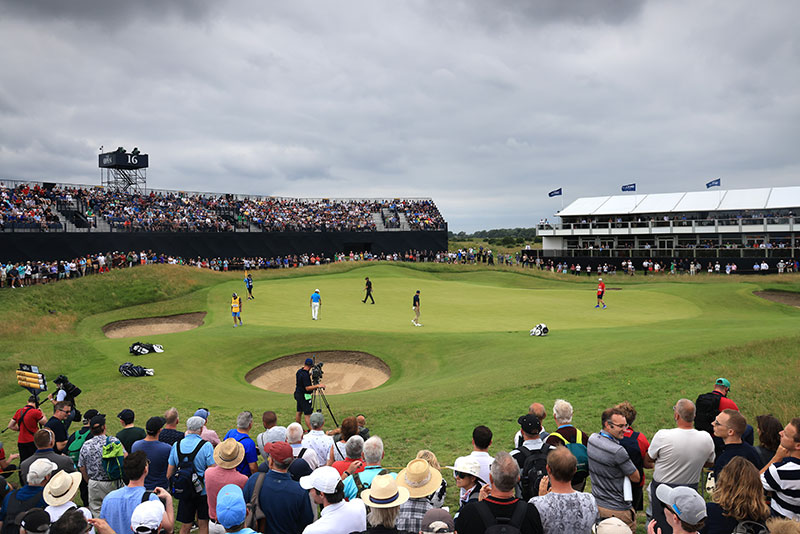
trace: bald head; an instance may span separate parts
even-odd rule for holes
[[[544,405],[540,403],[532,403],[529,408],[529,413],[534,415],[538,418],[540,422],[543,422],[547,415]]]

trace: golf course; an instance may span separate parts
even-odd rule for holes
[[[800,404],[800,309],[792,304],[792,293],[800,292],[800,275],[744,276],[607,276],[606,310],[595,308],[596,277],[579,277],[508,267],[348,262],[326,266],[253,272],[255,300],[246,300],[242,272],[221,273],[180,266],[158,265],[142,266],[44,286],[0,291],[0,394],[0,405],[9,418],[30,394],[15,384],[14,370],[20,362],[38,365],[50,381],[62,373],[84,391],[77,399],[78,409],[96,408],[108,415],[110,434],[121,428],[114,416],[123,408],[134,409],[139,424],[175,405],[183,422],[200,406],[211,410],[208,425],[221,435],[235,424],[236,414],[246,409],[256,414],[252,437],[261,431],[260,414],[274,409],[282,426],[294,420],[295,404],[291,394],[264,390],[248,382],[247,374],[267,362],[292,354],[337,351],[367,353],[388,365],[388,378],[377,387],[350,393],[326,392],[336,420],[363,412],[372,434],[381,436],[387,445],[384,465],[400,469],[422,449],[432,449],[443,466],[470,451],[472,427],[485,423],[495,434],[490,452],[510,449],[518,418],[536,400],[551,410],[554,399],[565,398],[574,405],[576,426],[590,433],[599,429],[601,410],[628,399],[639,412],[635,428],[650,437],[660,428],[672,426],[672,406],[677,399],[710,391],[717,376],[731,380],[731,394],[750,423],[761,413],[772,413],[783,422],[797,415]],[[118,321],[199,313],[198,326],[175,333],[152,333],[146,328],[134,337],[108,338],[103,328]],[[125,378],[117,370],[127,361],[155,370],[153,377]],[[233,328],[229,305],[233,291],[243,296],[242,327]],[[134,357],[127,349],[136,341],[163,345],[165,352]],[[323,297],[319,321],[312,321],[308,298],[316,288]],[[412,295],[420,289],[422,327],[413,326]],[[376,305],[361,303],[366,276],[373,282]],[[529,329],[542,322],[551,330],[547,337],[530,337]],[[785,302],[773,302],[753,293],[780,290]],[[290,392],[303,357],[285,375]],[[15,451],[15,434],[6,432],[6,451]],[[320,357],[327,374],[336,366]],[[334,427],[326,408],[326,428]],[[458,491],[447,495],[452,507]]]

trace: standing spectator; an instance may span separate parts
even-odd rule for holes
[[[241,462],[236,468],[239,472],[248,477],[252,474],[258,471],[258,454],[255,443],[249,435],[249,431],[252,429],[253,417],[252,412],[244,411],[237,416],[237,428],[229,430],[225,435],[223,439],[233,438],[243,445],[245,453]]]
[[[332,465],[335,461],[345,460],[346,456],[345,446],[348,439],[353,436],[358,434],[358,425],[356,417],[347,417],[342,422],[338,434],[338,440],[335,441],[331,440],[332,447],[331,445],[327,460],[327,465]]]
[[[286,442],[292,447],[294,458],[302,458],[307,464],[313,470],[322,465],[316,454],[312,449],[302,446],[303,433],[303,429],[300,424],[295,422],[290,424],[287,428],[286,437]],[[267,446],[267,451],[270,449]]]
[[[716,479],[720,472],[730,460],[737,456],[743,456],[750,461],[758,469],[762,468],[761,456],[752,445],[742,441],[742,437],[747,427],[746,419],[737,410],[725,409],[717,416],[713,423],[715,436],[723,441],[724,445],[721,453],[716,459],[714,465],[714,478]]]
[[[166,411],[164,416],[165,420],[165,423],[159,435],[159,440],[168,444],[168,445],[172,445],[176,442],[184,437],[184,433],[176,429],[179,423],[179,416],[176,408],[172,407]]]
[[[433,507],[428,497],[441,486],[442,476],[440,472],[429,465],[427,461],[418,458],[410,461],[405,468],[397,474],[397,486],[407,488],[409,492],[409,500],[401,505],[396,521],[396,525],[399,530],[406,530],[412,532],[419,532],[424,514]]]
[[[82,476],[79,472],[68,473],[64,471],[59,471],[51,476],[43,491],[43,497],[48,506],[45,510],[49,515],[51,522],[55,522],[67,511],[71,509],[76,508],[81,511],[86,519],[90,519],[92,516],[88,508],[82,507],[78,508],[76,504],[72,501],[79,489]]]
[[[350,437],[344,447],[346,459],[334,462],[332,465],[341,475],[350,467],[352,463],[361,459],[363,453],[364,441],[360,435],[356,435]],[[363,471],[363,465],[360,469],[354,472]]]
[[[168,461],[167,480],[171,479],[176,472],[182,458],[186,458],[194,454],[193,466],[194,472],[199,478],[203,478],[207,468],[214,465],[213,448],[210,443],[206,442],[199,437],[205,421],[199,417],[190,417],[186,423],[187,430],[184,438],[176,442],[172,447]],[[192,524],[196,519],[200,534],[208,534],[209,524],[208,501],[205,486],[199,493],[192,493],[179,498],[177,521],[181,522],[180,534],[189,534]]]
[[[538,403],[532,403],[529,407],[529,414],[534,414],[539,420],[542,429],[539,434],[539,438],[544,441],[551,435],[544,429],[544,421],[546,418],[547,413],[543,404],[536,402]],[[521,447],[524,440],[522,436],[521,431],[517,431],[514,437],[513,447],[516,448]]]
[[[50,428],[46,427],[36,431],[34,435],[34,443],[37,448],[36,452],[26,460],[20,464],[19,476],[21,485],[26,485],[28,472],[33,462],[40,458],[48,459],[56,465],[56,469],[53,473],[64,470],[68,473],[75,473],[75,468],[71,459],[67,456],[56,453],[54,449],[54,434]]]
[[[800,417],[795,417],[787,424],[781,434],[780,445],[775,455],[761,471],[761,481],[764,489],[772,493],[771,507],[773,514],[800,522]]]
[[[455,460],[454,466],[445,466],[454,471],[454,476],[456,481],[456,485],[459,489],[459,512],[463,509],[466,504],[472,502],[478,502],[480,491],[485,483],[480,477],[480,465],[477,460],[467,457],[460,457]]]
[[[148,467],[147,455],[141,450],[127,455],[124,460],[123,465],[125,476],[129,481],[127,485],[111,492],[104,498],[101,507],[100,518],[104,519],[117,532],[125,532],[131,523],[131,517],[136,507],[144,500],[159,500],[160,495],[171,500],[171,496],[162,488],[156,489],[156,493],[151,493],[147,499],[144,498],[145,492],[144,482]]]
[[[90,423],[92,418],[96,415],[98,415],[98,411],[94,409],[88,409],[83,415],[83,426],[71,434],[66,448],[68,456],[72,459],[75,469],[78,469],[79,456],[80,450],[87,439],[91,439],[91,428]],[[87,481],[81,478],[79,489],[82,503],[86,504],[89,500],[88,495],[88,485]]]
[[[614,407],[603,411],[601,418],[602,430],[598,433],[593,433],[589,438],[587,450],[589,459],[589,468],[592,484],[592,494],[596,499],[600,518],[616,517],[625,522],[634,534],[636,529],[635,515],[631,500],[625,498],[624,487],[626,483],[639,483],[640,476],[624,448],[620,445],[627,423],[622,412]]]
[[[762,415],[756,416],[759,444],[756,448],[760,455],[763,465],[766,465],[776,453],[780,444],[780,436],[783,426],[778,419],[770,414],[766,415]]]
[[[751,521],[763,524],[770,515],[770,510],[764,497],[764,493],[757,469],[743,457],[735,457],[721,471],[713,492],[713,502],[706,504],[707,518],[702,534],[727,534],[732,532],[740,521]]]
[[[203,429],[201,433],[201,439],[205,440],[212,444],[215,448],[221,441],[216,431],[208,428],[208,420],[211,413],[205,408],[199,408],[194,414],[194,416],[201,417],[205,422]]]
[[[269,458],[266,452],[267,444],[277,441],[285,441],[286,435],[286,427],[277,425],[277,414],[273,411],[269,410],[262,413],[262,423],[265,431],[259,434],[256,439],[257,451],[265,461]]]
[[[573,413],[573,408],[570,403],[562,399],[556,399],[553,408],[553,416],[558,428],[545,441],[546,445],[557,446],[566,446],[571,449],[578,462],[576,474],[573,480],[573,488],[577,491],[583,491],[589,473],[586,448],[589,436],[572,425]]]
[[[293,451],[287,442],[275,442],[270,445],[269,452],[269,470],[265,475],[259,474],[250,477],[244,489],[244,497],[246,502],[250,501],[258,478],[263,475],[263,481],[258,497],[260,506],[265,515],[265,520],[270,532],[283,533],[293,533],[300,532],[307,526],[312,523],[314,517],[308,493],[298,483],[293,480],[287,471],[293,459]]]
[[[360,497],[368,507],[369,511],[367,517],[368,522],[371,527],[360,533],[362,534],[369,533],[382,534],[401,533],[395,526],[401,505],[408,500],[409,496],[406,488],[398,486],[394,478],[388,475],[380,475],[375,477],[372,487],[361,492]]]
[[[650,445],[646,437],[643,433],[634,430],[632,427],[638,413],[629,401],[625,401],[615,406],[624,414],[628,426],[625,430],[620,443],[626,450],[630,458],[640,475],[640,481],[633,485],[633,507],[635,511],[641,511],[644,509],[643,492],[645,485],[644,458]]]
[[[64,453],[69,436],[67,432],[67,424],[72,418],[72,409],[71,404],[67,401],[62,401],[54,403],[54,413],[44,426],[52,430],[55,438],[54,449],[58,454]]]
[[[657,496],[665,505],[666,519],[675,534],[691,534],[702,530],[705,523],[706,514],[705,501],[694,489],[684,487],[672,488],[663,484],[657,490]],[[655,527],[655,521],[650,521],[647,527],[648,534],[656,534]]]
[[[472,441],[473,451],[467,457],[477,460],[481,468],[479,478],[488,483],[490,466],[494,459],[489,455],[488,450],[492,443],[492,439],[493,435],[491,430],[482,424],[474,428],[472,435]]]
[[[237,485],[231,484],[222,488],[217,498],[217,505],[215,513],[219,521],[219,524],[223,526],[226,532],[240,534],[259,534],[251,528],[244,527],[245,520],[247,515],[247,508],[242,491]]]
[[[33,436],[36,431],[47,422],[47,419],[37,405],[37,398],[34,396],[30,396],[26,405],[17,411],[8,424],[9,429],[19,432],[18,439],[18,448],[21,462],[28,458],[36,451],[36,447],[33,441]]]
[[[346,473],[352,473],[345,480],[344,490],[346,499],[350,500],[358,496],[362,488],[369,488],[373,480],[383,469],[381,464],[384,454],[384,445],[382,439],[378,436],[374,436],[365,442],[363,452],[363,466],[364,468],[362,472],[355,472],[354,466],[359,466],[359,462],[355,462],[347,469]],[[389,476],[396,477],[396,473],[390,473]]]
[[[169,483],[166,476],[168,466],[168,462],[172,447],[158,439],[165,421],[163,417],[155,416],[147,420],[146,427],[146,436],[142,439],[134,442],[131,448],[131,452],[144,451],[149,462],[147,475],[144,482],[145,488],[149,491],[153,491],[156,487],[169,488]]]
[[[654,467],[653,480],[649,488],[649,494],[652,511],[652,518],[656,520],[658,528],[662,530],[662,534],[668,534],[672,531],[663,512],[663,504],[655,496],[658,486],[663,484],[671,487],[686,486],[696,488],[703,467],[711,467],[715,458],[713,441],[708,433],[694,428],[695,404],[688,399],[679,399],[673,408],[673,417],[676,424],[675,428],[659,430],[655,435],[644,459],[645,467],[650,468]]]
[[[331,449],[334,445],[333,438],[325,434],[322,429],[325,421],[324,415],[320,412],[313,412],[310,417],[311,430],[302,438],[302,445],[314,451],[322,463],[328,460],[331,452]]]
[[[174,519],[171,496],[166,507],[160,500],[149,500],[138,504],[131,515],[130,528],[134,533],[141,534],[156,534],[160,532],[170,533],[173,531]]]
[[[726,409],[739,410],[735,402],[727,397],[731,387],[730,381],[725,378],[721,377],[716,380],[714,388],[711,392],[699,395],[695,403],[696,407],[695,428],[699,430],[703,430],[707,432],[714,438],[715,449],[715,453],[718,457],[723,449],[723,444],[722,440],[716,437],[714,432],[713,421],[720,412]]]
[[[559,447],[547,456],[547,476],[542,481],[539,492],[540,496],[534,497],[529,501],[536,507],[539,512],[545,534],[589,534],[598,516],[598,511],[595,499],[591,494],[575,491],[571,484],[574,475],[577,468],[577,459],[564,447]]]
[[[27,485],[8,493],[5,497],[0,508],[0,531],[7,532],[16,532],[15,525],[19,527],[18,519],[22,513],[33,508],[43,508],[47,505],[43,497],[43,491],[52,473],[56,469],[56,465],[47,459],[40,458],[31,465],[29,472]]]
[[[214,448],[214,460],[216,464],[205,470],[205,487],[207,495],[209,515],[209,519],[215,523],[219,523],[216,511],[218,494],[222,488],[230,484],[243,488],[249,479],[235,469],[241,463],[245,453],[243,445],[232,438],[227,438]]]
[[[446,511],[440,508],[433,508],[427,512],[423,518],[420,534],[446,534],[455,532],[455,524],[452,516]]]
[[[358,432],[365,441],[370,438],[370,431],[368,427],[366,427],[366,418],[364,414],[358,414],[356,417],[358,425]]]
[[[146,433],[144,429],[134,426],[135,415],[132,409],[124,409],[117,416],[123,427],[116,435],[117,439],[119,439],[126,451],[129,453],[131,452],[131,447],[135,441],[141,440],[146,437]]]
[[[79,466],[84,478],[88,483],[88,493],[89,497],[88,506],[94,517],[99,517],[102,501],[110,492],[121,487],[121,480],[111,480],[102,463],[102,448],[108,442],[119,441],[114,437],[106,436],[105,414],[97,414],[90,422],[92,438],[87,440],[80,449]]]
[[[444,477],[442,477],[440,487],[438,488],[427,497],[434,508],[440,508],[444,506],[447,490],[447,482]],[[431,467],[441,473],[441,467],[435,454],[431,450],[423,449],[417,452],[417,457],[426,460]]]
[[[332,466],[323,466],[310,474],[301,478],[299,482],[302,488],[308,490],[314,503],[323,507],[319,519],[305,528],[302,534],[348,534],[366,529],[366,509],[363,502],[357,498],[348,502],[344,500],[344,486],[339,474]]]

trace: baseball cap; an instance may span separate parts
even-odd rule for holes
[[[280,426],[274,426],[266,431],[266,434],[264,440],[265,443],[269,443],[286,440],[286,427]]]
[[[20,523],[20,527],[25,529],[28,533],[44,533],[49,530],[51,523],[49,514],[41,508],[32,508],[24,515]]]
[[[146,423],[146,429],[147,433],[151,435],[155,435],[166,423],[166,419],[160,416],[155,416],[148,419]]]
[[[722,386],[726,388],[730,389],[731,387],[730,381],[725,378],[719,377],[716,381],[716,385]]]
[[[314,361],[312,358],[306,358],[305,361],[305,365],[313,365]]]
[[[45,458],[39,458],[32,462],[29,468],[29,475],[34,475],[34,478],[43,479],[48,475],[58,469],[57,464]]]
[[[319,293],[321,291],[319,289],[315,289],[315,293]]]
[[[527,414],[518,418],[518,422],[520,425],[523,431],[527,433],[527,434],[536,435],[541,431],[541,423],[537,416],[533,414]]]
[[[424,514],[421,525],[421,531],[426,534],[443,533],[451,533],[455,531],[454,521],[448,512],[440,508],[431,508]]]
[[[127,424],[133,423],[135,416],[134,412],[130,409],[124,409],[116,416]]]
[[[161,524],[165,511],[165,507],[158,498],[157,500],[148,500],[137,505],[131,516],[131,527],[135,532],[142,533],[156,532]]]
[[[221,525],[228,529],[241,524],[245,521],[246,513],[246,505],[241,488],[234,484],[228,484],[220,490],[217,497],[216,510],[217,519]]]
[[[93,417],[99,414],[99,412],[95,409],[90,409],[85,412],[84,411],[83,420],[85,422],[90,422]]]
[[[318,426],[324,424],[324,415],[320,412],[313,412],[310,417],[310,421],[312,426]]]
[[[656,491],[657,497],[683,521],[691,525],[695,525],[699,523],[707,517],[706,507],[704,499],[693,489],[686,487],[680,487],[672,488],[666,485],[659,485]]]
[[[287,460],[293,457],[293,452],[292,448],[288,443],[284,442],[276,442],[269,444],[268,451],[271,458],[276,462],[283,463]]]
[[[631,531],[629,527],[620,519],[615,517],[611,517],[595,524],[592,528],[592,534],[629,534]]]
[[[323,493],[330,494],[334,493],[339,482],[341,482],[341,476],[337,470],[331,466],[323,466],[315,470],[308,476],[301,477],[299,481],[301,487],[306,490],[315,489]]]
[[[204,408],[199,408],[194,414],[194,416],[200,417],[206,420],[207,421],[209,416],[209,412],[208,410]]]
[[[92,417],[90,421],[90,427],[93,428],[98,428],[105,425],[106,421],[105,418],[105,414],[102,414],[98,413],[98,414]]]

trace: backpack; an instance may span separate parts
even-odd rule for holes
[[[121,442],[117,440],[112,441],[110,436],[106,436],[105,444],[102,448],[102,465],[106,474],[110,480],[121,480],[123,477],[123,463],[125,450]]]
[[[42,498],[42,494],[38,493],[30,497],[26,500],[22,501],[17,498],[17,492],[20,490],[16,490],[7,497],[6,519],[3,523],[2,534],[19,534],[20,524],[25,514],[35,507],[36,503]]]
[[[515,506],[511,518],[498,518],[493,516],[488,506],[484,501],[480,501],[476,504],[479,515],[485,527],[484,534],[521,534],[521,528],[527,512],[527,501],[518,500]]]
[[[720,412],[719,406],[722,396],[713,392],[702,394],[698,397],[695,403],[696,407],[696,411],[694,424],[696,429],[706,431],[713,435],[713,431],[712,422]]]
[[[86,428],[88,429],[75,431],[73,440],[67,448],[67,454],[73,461],[76,468],[78,467],[79,457],[81,448],[91,433],[91,428]]]
[[[588,452],[586,447],[582,442],[583,433],[578,429],[576,427],[576,440],[574,443],[569,441],[558,432],[551,433],[550,435],[559,438],[564,444],[564,445],[575,457],[577,461],[577,470],[575,475],[573,478],[573,482],[579,482],[585,479],[589,476],[588,463]]]
[[[249,528],[258,532],[264,532],[265,528],[265,512],[261,509],[259,499],[261,490],[266,473],[258,473],[256,481],[250,501],[246,505],[246,509],[247,511],[244,526],[245,528]]]
[[[517,461],[520,466],[521,472],[520,485],[523,499],[526,501],[539,494],[539,485],[543,477],[547,475],[546,467],[547,463],[547,456],[550,450],[550,446],[543,444],[541,448],[536,450],[531,450],[524,447],[520,447],[514,450],[520,451],[517,457]]]
[[[732,534],[767,534],[770,532],[765,525],[761,523],[747,520],[743,520],[738,523],[736,527],[732,530]]]
[[[200,450],[206,442],[205,440],[200,440],[192,452],[188,454],[181,452],[180,446],[183,438],[176,443],[178,458],[178,465],[175,473],[170,481],[171,491],[174,496],[178,498],[190,497],[201,493],[203,489],[203,482],[201,477],[195,472],[194,461]]]

